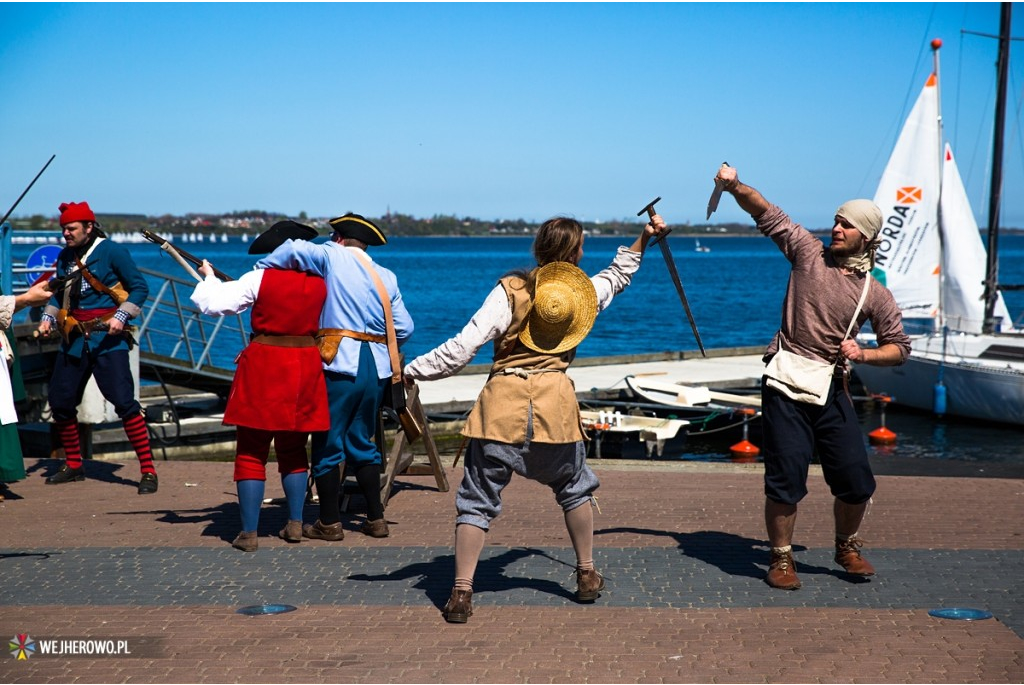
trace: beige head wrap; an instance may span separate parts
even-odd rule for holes
[[[883,218],[881,211],[874,202],[864,199],[856,199],[845,202],[834,213],[852,224],[866,239],[867,248],[864,253],[839,259],[838,263],[842,266],[857,271],[869,271],[872,267],[873,257],[876,245],[875,239],[881,228]]]

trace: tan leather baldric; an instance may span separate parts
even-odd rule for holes
[[[402,390],[400,398],[404,405],[405,400],[404,383],[397,343],[390,297],[382,280],[373,267],[370,258],[358,248],[354,253],[357,258],[357,262],[365,269],[372,279],[379,296],[385,314],[386,340],[392,372],[391,384]],[[398,419],[409,442],[414,442],[422,433],[423,428],[407,406],[403,406],[397,409]]]
[[[498,441],[510,444],[520,444],[526,441],[529,416],[532,408],[533,432],[530,441],[553,444],[573,443],[586,439],[582,426],[573,382],[565,373],[575,356],[575,349],[557,355],[549,355],[531,350],[518,341],[518,334],[532,304],[523,279],[512,276],[501,279],[500,283],[508,296],[512,314],[512,322],[505,334],[495,341],[495,359],[490,376],[466,422],[463,432],[466,437]]]

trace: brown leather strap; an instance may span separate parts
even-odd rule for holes
[[[128,298],[128,294],[124,287],[118,282],[113,288],[108,287],[98,280],[85,266],[77,256],[76,263],[83,276],[89,283],[92,288],[110,297],[119,306],[125,302]]]
[[[317,330],[316,338],[320,338],[330,336],[336,336],[352,338],[361,341],[385,344],[387,340],[386,336],[377,334],[353,331],[347,329],[327,328]]]
[[[278,335],[261,334],[254,336],[251,342],[272,346],[291,348],[317,347],[316,342],[313,336],[294,336]]]
[[[387,344],[393,374],[392,382],[399,385],[402,381],[402,371],[399,361],[399,357],[390,299],[385,286],[377,273],[372,267],[372,262],[366,254],[357,249],[353,251],[362,267],[366,270],[373,280],[383,307],[385,316]]]

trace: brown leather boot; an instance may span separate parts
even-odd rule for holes
[[[376,538],[384,538],[389,536],[389,528],[386,519],[381,518],[370,521],[369,520],[363,523],[360,528],[360,532],[368,536]]]
[[[295,543],[301,542],[303,535],[303,527],[301,521],[293,520],[289,520],[284,528],[279,531],[279,537],[288,542]]]
[[[578,569],[576,570],[577,578],[577,586],[576,597],[579,602],[593,602],[600,596],[600,591],[604,589],[605,585],[604,579],[602,575],[594,569]]]
[[[871,563],[864,559],[859,550],[864,544],[863,540],[856,537],[852,537],[844,541],[837,538],[835,542],[836,548],[835,561],[844,568],[847,573],[860,576],[875,576],[875,570]]]
[[[302,535],[308,538],[329,541],[340,541],[344,539],[344,533],[341,522],[328,525],[323,525],[318,518],[315,524],[306,524],[302,526]]]
[[[442,611],[443,616],[446,621],[450,623],[466,623],[469,617],[473,615],[472,604],[472,590],[460,590],[453,588],[450,598]]]
[[[801,587],[801,583],[796,574],[795,565],[791,551],[779,553],[773,550],[771,553],[770,565],[766,581],[771,587],[786,590],[796,590]]]
[[[258,548],[258,535],[256,531],[246,532],[242,530],[232,543],[232,546],[244,552],[255,552]]]

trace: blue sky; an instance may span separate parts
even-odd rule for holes
[[[901,124],[931,69],[930,38],[942,38],[943,117],[980,224],[985,226],[996,40],[961,35],[961,29],[996,33],[998,3],[631,4],[349,4],[35,4],[1,4],[0,17],[7,37],[0,45],[2,163],[0,173],[0,212],[7,209],[51,154],[58,156],[15,214],[55,214],[59,202],[87,200],[98,211],[154,214],[264,209],[292,215],[331,216],[350,210],[377,217],[388,209],[420,217],[438,214],[540,220],[562,212],[587,221],[629,218],[655,195],[664,198],[658,209],[670,223],[701,222],[716,167],[726,159],[752,184],[810,228],[828,225],[837,204],[854,196],[871,196]],[[1024,226],[1024,165],[1020,105],[1024,73],[1024,42],[1013,43],[1003,224]],[[716,220],[741,220],[747,217],[726,197]],[[1017,6],[1014,35],[1024,36],[1024,6]]]

